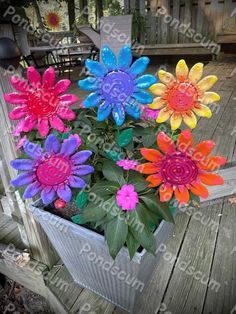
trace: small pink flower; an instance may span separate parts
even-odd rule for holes
[[[134,160],[123,159],[116,162],[116,164],[120,167],[121,167],[125,170],[135,170],[138,164],[138,162]]]
[[[138,202],[138,195],[135,189],[134,185],[130,184],[128,185],[126,184],[122,186],[120,190],[119,189],[116,195],[116,201],[118,206],[122,208],[122,210],[127,211],[131,211],[136,209],[136,206]]]
[[[141,116],[143,120],[156,120],[160,111],[161,110],[154,110],[149,108],[145,106],[143,106],[142,111],[142,116]]]
[[[65,127],[63,133],[69,133],[70,131],[70,127]]]
[[[81,145],[82,141],[79,135],[77,134],[71,134],[68,139],[65,139],[64,142],[68,141],[70,139],[75,138],[77,141],[77,147],[79,147]]]
[[[16,150],[18,150],[23,147],[23,146],[27,139],[27,136],[26,135],[20,139],[16,146]]]

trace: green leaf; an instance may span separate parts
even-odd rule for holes
[[[130,227],[129,228],[132,234],[138,243],[149,252],[155,255],[156,247],[156,240],[152,232],[150,231],[145,227],[141,230],[137,231],[136,228]]]
[[[144,195],[140,196],[140,198],[144,203],[148,209],[149,210],[154,212],[158,214],[162,218],[167,221],[172,222],[174,222],[174,220],[169,208],[169,207],[170,206],[165,203],[160,202],[160,201],[155,195],[149,194],[148,195]]]
[[[128,232],[128,227],[125,221],[121,219],[117,218],[119,219],[114,219],[107,224],[105,231],[105,236],[108,244],[109,250],[109,252],[113,259],[115,259],[118,253],[123,246],[126,240]]]
[[[126,242],[130,257],[130,259],[131,261],[133,257],[137,251],[140,245],[134,237],[131,232],[128,232],[128,233],[127,237]]]
[[[108,160],[104,162],[103,167],[103,174],[106,179],[110,181],[114,181],[119,183],[121,185],[125,184],[125,181],[123,176],[123,172],[121,168],[117,166],[114,162]]]
[[[117,137],[117,143],[119,147],[124,147],[128,145],[131,141],[133,138],[133,130],[134,129],[131,128],[127,129],[119,133]]]
[[[95,222],[102,219],[106,214],[106,212],[97,204],[89,204],[88,206],[84,208],[82,213],[74,216],[71,218],[74,223],[79,224],[84,224],[88,222]]]
[[[135,186],[135,190],[138,192],[142,192],[143,191],[148,187],[148,183],[147,182],[142,176],[143,175],[141,175],[136,172],[132,172],[134,171],[130,172],[128,181]]]
[[[84,192],[85,191],[80,191],[77,195],[76,200],[75,198],[75,203],[78,208],[82,208],[87,204],[88,198],[88,193]]]
[[[105,152],[107,156],[107,157],[116,162],[117,161],[121,159],[121,154],[113,150],[109,150],[105,151]]]
[[[119,184],[117,182],[109,181],[101,181],[97,183],[91,188],[91,192],[99,196],[100,196],[110,195],[116,193],[119,188]]]
[[[142,136],[142,140],[143,146],[148,148],[149,147],[150,147],[155,143],[156,139],[156,137],[154,133],[150,134],[152,135],[148,135]]]
[[[141,221],[142,223],[143,221],[144,225],[148,227],[148,228],[153,230],[158,224],[158,218],[157,212],[155,215],[153,212],[149,211],[148,210],[145,206],[140,203],[137,207],[137,209],[136,210]]]

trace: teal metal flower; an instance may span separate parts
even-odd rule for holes
[[[104,46],[101,50],[101,56],[102,62],[94,61],[90,59],[86,60],[86,66],[92,76],[78,82],[78,85],[81,89],[93,92],[84,100],[83,105],[87,108],[91,108],[98,107],[97,117],[98,121],[102,121],[108,118],[111,113],[117,125],[120,126],[125,122],[125,113],[135,119],[139,119],[141,114],[140,104],[145,105],[153,102],[153,97],[150,93],[144,90],[148,88],[157,81],[156,77],[152,75],[141,75],[146,69],[149,62],[149,58],[145,57],[138,58],[131,66],[132,60],[132,53],[130,45],[122,47],[117,58],[113,51],[108,46]]]

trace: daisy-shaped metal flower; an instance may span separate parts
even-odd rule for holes
[[[14,75],[11,79],[11,84],[18,92],[9,93],[4,95],[6,101],[17,106],[9,114],[10,119],[15,120],[21,120],[16,126],[17,133],[24,132],[29,132],[36,126],[41,136],[45,137],[49,134],[50,126],[60,132],[63,132],[65,127],[62,119],[70,121],[74,120],[76,116],[74,112],[68,107],[78,101],[77,95],[69,94],[60,95],[66,92],[70,85],[71,81],[66,79],[58,81],[55,85],[55,70],[51,67],[46,70],[41,78],[40,73],[33,67],[29,67],[27,70],[27,75],[28,81],[19,78]]]
[[[41,193],[41,197],[44,204],[49,204],[55,200],[58,197],[66,202],[71,201],[72,195],[71,188],[82,189],[87,183],[80,177],[92,173],[95,169],[89,165],[83,165],[87,160],[91,156],[92,152],[88,150],[78,151],[78,143],[76,138],[72,137],[66,140],[61,144],[55,135],[51,134],[46,139],[44,145],[44,149],[40,146],[34,143],[27,141],[24,145],[24,152],[31,158],[27,159],[18,159],[11,161],[11,166],[15,169],[21,171],[21,172],[16,178],[11,181],[11,184],[16,187],[27,186],[23,196],[25,199],[34,197],[36,194]]]
[[[142,173],[150,175],[145,179],[150,183],[149,187],[156,187],[160,186],[159,193],[161,202],[169,201],[172,197],[174,193],[176,199],[181,203],[188,203],[190,198],[189,191],[198,196],[204,198],[208,198],[208,191],[205,185],[220,185],[224,183],[223,178],[217,174],[209,172],[216,170],[222,165],[226,164],[226,159],[220,156],[209,156],[209,155],[216,144],[212,141],[203,141],[196,145],[193,145],[192,135],[190,130],[184,130],[179,136],[176,145],[164,132],[160,132],[157,136],[157,144],[161,151],[153,149],[141,148],[141,155],[149,162],[137,166],[137,170]]]
[[[197,120],[196,115],[209,118],[213,115],[210,109],[207,105],[220,100],[220,96],[216,93],[208,91],[214,84],[217,80],[217,77],[213,75],[209,75],[202,79],[203,69],[203,63],[197,63],[189,70],[184,60],[180,60],[176,67],[176,79],[171,73],[161,70],[158,72],[158,76],[161,82],[153,85],[150,89],[157,97],[154,99],[153,103],[149,105],[149,108],[154,109],[161,109],[156,120],[158,124],[164,122],[170,118],[171,129],[175,130],[180,127],[182,120],[191,128],[195,128],[197,124]]]
[[[98,121],[102,121],[108,118],[111,113],[117,125],[120,126],[125,122],[125,113],[135,119],[140,119],[141,112],[139,104],[147,104],[153,101],[153,97],[149,92],[144,90],[148,88],[158,80],[151,74],[141,75],[146,69],[149,62],[149,58],[145,57],[138,58],[131,66],[132,60],[132,52],[129,46],[122,47],[117,58],[113,51],[108,46],[104,46],[101,50],[101,56],[102,62],[99,62],[91,60],[86,60],[86,66],[92,76],[78,82],[78,85],[81,89],[93,92],[86,99],[82,104],[87,108],[98,107],[97,117]]]

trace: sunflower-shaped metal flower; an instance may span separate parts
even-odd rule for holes
[[[68,108],[70,106],[78,101],[78,97],[73,94],[62,94],[66,92],[71,83],[70,80],[65,79],[58,81],[55,85],[55,70],[51,67],[46,70],[41,78],[40,73],[33,67],[29,67],[27,70],[27,75],[28,81],[22,79],[16,76],[11,77],[11,84],[18,92],[9,93],[4,95],[6,101],[17,106],[9,114],[10,119],[15,120],[21,120],[16,126],[17,133],[24,132],[29,132],[36,127],[42,137],[46,137],[49,134],[50,126],[60,132],[64,131],[65,127],[62,119],[70,121],[74,120],[76,116],[74,112]]]
[[[82,104],[87,108],[98,107],[97,117],[98,121],[102,121],[108,118],[111,113],[117,125],[120,126],[125,122],[125,113],[135,119],[139,119],[141,114],[140,104],[147,104],[153,101],[153,97],[149,92],[144,90],[148,88],[158,80],[151,74],[141,75],[146,69],[149,62],[149,58],[145,57],[138,58],[131,66],[132,60],[132,52],[129,46],[122,47],[117,58],[113,51],[108,46],[104,46],[101,50],[101,56],[102,62],[99,62],[91,60],[86,60],[86,66],[92,76],[78,82],[78,85],[81,89],[93,92],[86,99]]]
[[[148,181],[150,187],[156,187],[160,186],[159,192],[160,194],[160,199],[162,202],[169,201],[172,197],[174,193],[176,199],[182,203],[188,203],[190,199],[189,191],[198,196],[204,198],[208,198],[208,191],[205,185],[220,185],[224,183],[223,178],[217,174],[210,172],[218,169],[222,165],[226,164],[226,159],[220,156],[209,156],[215,145],[214,141],[204,141],[196,145],[193,145],[192,135],[190,130],[185,130],[179,135],[176,145],[164,132],[160,132],[157,136],[157,144],[161,151],[155,149],[141,148],[141,154],[148,162],[137,166],[137,170],[144,174],[149,174],[145,181]]]
[[[217,77],[213,75],[209,75],[202,79],[203,69],[203,63],[197,63],[189,70],[184,60],[180,60],[176,67],[176,79],[171,73],[161,70],[158,72],[158,76],[161,82],[153,85],[150,89],[154,95],[159,96],[154,99],[153,103],[149,105],[149,108],[154,109],[161,109],[156,120],[159,123],[166,122],[170,117],[170,122],[172,130],[179,128],[183,120],[188,127],[195,128],[197,124],[197,120],[196,115],[209,118],[213,115],[210,109],[207,105],[220,100],[220,96],[216,93],[208,91],[214,84],[217,80]]]
[[[16,178],[11,181],[11,184],[16,187],[27,186],[23,196],[25,199],[34,197],[36,194],[41,193],[41,197],[44,204],[49,204],[58,197],[67,202],[71,201],[72,195],[71,188],[82,189],[87,183],[80,177],[92,173],[95,169],[89,165],[83,165],[87,160],[91,156],[92,152],[88,150],[78,151],[78,142],[75,136],[66,140],[61,144],[55,135],[51,134],[46,139],[44,145],[44,150],[40,145],[27,141],[24,145],[24,152],[31,158],[27,159],[18,159],[11,161],[11,166],[15,169],[21,172]]]

